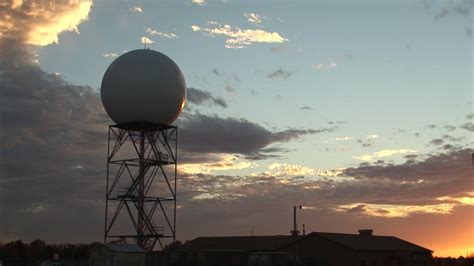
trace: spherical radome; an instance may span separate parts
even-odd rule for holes
[[[184,107],[186,100],[186,86],[184,77],[181,71],[174,61],[162,53],[153,50],[145,49],[141,49],[128,52],[120,56],[112,62],[104,74],[101,87],[101,97],[103,105],[107,113],[114,122],[118,124],[138,122],[148,122],[169,125],[174,122],[181,112]]]

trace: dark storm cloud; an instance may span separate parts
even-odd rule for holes
[[[268,74],[267,77],[273,79],[286,79],[290,77],[293,73],[293,72],[285,70],[284,70],[281,68],[278,69]]]
[[[187,88],[187,100],[191,103],[198,105],[200,105],[206,103],[210,103],[214,105],[219,106],[223,108],[227,108],[228,106],[225,100],[219,97],[215,97],[209,92],[190,87],[191,88]]]
[[[180,119],[180,140],[182,147],[191,152],[238,153],[248,155],[254,155],[265,150],[263,149],[272,144],[286,142],[299,138],[305,135],[309,135],[335,131],[337,127],[324,128],[318,129],[291,129],[275,132],[270,131],[259,125],[244,119],[228,118],[223,118],[216,116],[212,116],[201,114],[189,114]]]

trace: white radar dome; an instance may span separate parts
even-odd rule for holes
[[[138,122],[148,122],[169,125],[173,123],[184,108],[186,101],[186,86],[184,77],[181,71],[175,62],[165,55],[159,52],[147,49],[140,49],[131,51],[122,55],[113,61],[104,74],[101,87],[101,97],[103,105],[107,113],[114,122],[118,124]]]

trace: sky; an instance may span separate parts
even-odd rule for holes
[[[239,1],[235,0],[131,1],[32,1],[10,0],[0,4],[0,160],[0,241],[41,239],[56,243],[80,243],[103,240],[103,227],[107,134],[107,125],[114,123],[107,117],[100,100],[100,87],[103,75],[109,64],[124,52],[145,47],[162,52],[174,60],[183,72],[188,89],[188,104],[176,123],[180,133],[177,240],[185,241],[200,236],[227,235],[250,235],[252,228],[257,235],[289,234],[292,224],[292,205],[304,205],[298,216],[308,231],[353,233],[362,228],[372,228],[375,234],[396,236],[431,249],[436,256],[459,256],[474,252],[474,189],[471,155],[473,151],[474,112],[472,105],[472,0],[370,1],[366,0],[310,1]]]

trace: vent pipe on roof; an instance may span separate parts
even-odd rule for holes
[[[358,230],[359,234],[359,235],[368,236],[372,236],[373,234],[373,230],[371,229],[360,229],[362,230]]]

